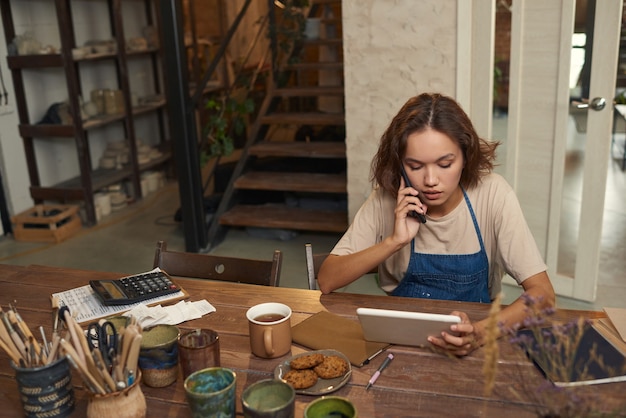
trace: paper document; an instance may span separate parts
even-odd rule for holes
[[[164,302],[171,300],[181,299],[185,297],[185,293],[181,291],[129,305],[109,306],[104,306],[89,284],[84,286],[51,295],[58,298],[59,306],[67,306],[78,323],[82,323],[105,317],[123,313],[140,304],[152,304]]]
[[[181,301],[174,305],[163,307],[160,305],[150,307],[143,304],[140,304],[124,314],[126,316],[132,316],[136,318],[138,322],[143,328],[147,328],[159,324],[176,325],[189,320],[197,319],[216,310],[208,301],[205,300],[195,301],[196,302]]]

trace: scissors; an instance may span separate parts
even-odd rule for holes
[[[92,350],[99,350],[107,367],[110,368],[117,354],[117,341],[118,337],[116,327],[109,321],[104,321],[100,323],[92,323],[88,326],[87,335],[89,347]]]

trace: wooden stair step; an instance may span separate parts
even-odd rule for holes
[[[304,46],[335,46],[339,47],[342,46],[343,42],[342,38],[324,38],[306,39],[306,38],[302,40]]]
[[[286,172],[252,171],[241,175],[235,182],[235,187],[239,189],[270,190],[290,191],[320,193],[347,193],[347,184],[345,174],[302,173]]]
[[[273,94],[274,96],[289,97],[296,97],[301,96],[301,97],[324,96],[344,96],[344,86],[298,86],[296,87],[280,88],[274,89]]]
[[[347,229],[347,213],[343,211],[330,211],[306,209],[277,204],[267,204],[263,205],[237,205],[222,215],[219,220],[221,225],[241,227],[254,227],[299,230],[333,232],[342,233]]]
[[[337,61],[322,61],[320,62],[304,62],[289,64],[284,67],[285,70],[296,70],[294,71],[303,70],[343,70],[343,62]]]
[[[299,113],[275,112],[277,113],[270,113],[260,117],[262,124],[283,124],[306,125],[345,125],[345,115],[342,113],[323,113],[319,112]]]
[[[346,157],[346,147],[345,142],[332,142],[324,141],[302,142],[276,142],[264,141],[253,145],[250,149],[250,154],[260,157],[268,157],[272,156],[283,157],[327,158],[337,158],[341,159]]]

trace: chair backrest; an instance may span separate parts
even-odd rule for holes
[[[317,290],[317,275],[319,271],[321,265],[326,258],[330,253],[317,254],[313,254],[312,245],[306,242],[305,247],[306,262],[307,270],[308,286],[310,290]]]
[[[310,290],[317,290],[317,276],[320,268],[325,259],[329,256],[330,253],[322,253],[314,254],[311,243],[305,243],[305,252],[308,282],[308,286]],[[378,266],[369,271],[368,274],[378,273]]]
[[[158,241],[156,248],[153,267],[158,267],[172,276],[186,277],[217,280],[278,287],[282,264],[282,252],[275,249],[272,260],[262,260],[219,256],[208,254],[168,251],[166,241]]]

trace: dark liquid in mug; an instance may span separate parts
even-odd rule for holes
[[[255,318],[254,317],[255,321],[262,322],[276,322],[286,317],[283,314],[269,313],[268,314],[264,314],[259,316]]]

